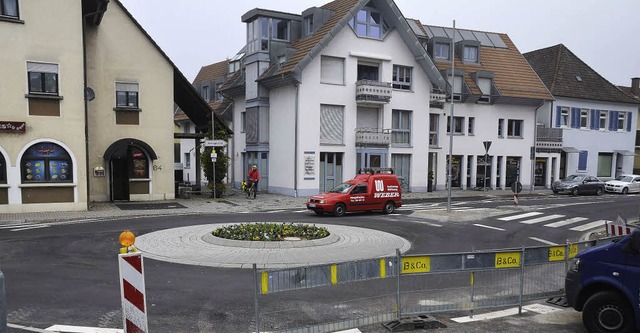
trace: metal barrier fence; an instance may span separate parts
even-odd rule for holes
[[[398,250],[396,257],[380,258],[331,264],[272,270],[257,270],[254,264],[255,288],[255,318],[254,326],[256,332],[319,333],[350,329],[366,325],[388,322],[404,316],[463,310],[473,314],[473,310],[509,306],[522,307],[523,302],[563,294],[565,274],[570,260],[577,254],[591,247],[609,242],[616,238],[609,238],[557,246],[547,246],[458,253],[415,255],[401,256]]]

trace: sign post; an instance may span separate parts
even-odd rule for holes
[[[213,165],[213,190],[212,192],[213,198],[216,198],[216,189],[215,174],[216,168],[215,166],[217,158],[217,154],[215,150],[216,149],[213,149],[211,154],[211,158]],[[214,140],[217,141],[223,141],[221,140]]]
[[[483,141],[483,144],[485,149],[484,168],[483,191],[487,191],[486,184],[487,167],[488,161],[488,152],[490,147],[492,143],[492,141]]]

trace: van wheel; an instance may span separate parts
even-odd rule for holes
[[[627,303],[625,299],[619,293],[610,291],[603,291],[595,294],[588,299],[583,308],[583,323],[589,332],[604,332],[629,333],[635,331],[635,326],[632,309]]]
[[[387,201],[389,202],[386,202],[383,208],[383,213],[386,214],[390,214],[394,212],[395,208],[395,206],[393,202],[391,201]]]
[[[628,189],[626,186],[624,189],[623,187],[622,194],[626,195],[627,193],[628,195]]]
[[[339,217],[344,216],[346,212],[346,208],[344,204],[340,203],[339,203],[334,206],[333,213],[334,216]]]

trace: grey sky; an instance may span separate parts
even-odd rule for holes
[[[522,53],[562,43],[606,79],[615,84],[629,86],[632,77],[640,77],[640,44],[635,38],[640,31],[640,0],[451,0],[447,1],[395,0],[404,17],[417,19],[428,25],[451,26],[455,19],[457,28],[507,33]],[[330,1],[320,0],[239,0],[231,1],[209,0],[121,0],[124,5],[189,80],[193,80],[201,67],[233,56],[245,44],[245,25],[239,18],[254,7],[298,14],[310,7],[321,6]]]

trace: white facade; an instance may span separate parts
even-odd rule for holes
[[[332,40],[303,70],[301,83],[297,86],[287,86],[269,91],[269,125],[268,170],[260,169],[263,180],[268,171],[268,192],[302,196],[317,194],[321,189],[321,160],[325,153],[339,154],[341,161],[341,179],[335,179],[337,183],[352,178],[357,171],[360,148],[356,147],[356,129],[358,125],[358,108],[378,108],[378,127],[382,129],[392,129],[392,110],[408,111],[410,115],[410,138],[409,145],[402,146],[392,143],[387,147],[378,148],[382,156],[381,167],[391,167],[399,155],[409,156],[410,166],[406,166],[410,191],[427,191],[428,151],[428,127],[429,99],[431,84],[426,74],[397,32],[393,30],[382,40],[358,37],[350,27],[345,26]],[[379,70],[379,82],[391,82],[393,65],[412,67],[411,91],[394,89],[389,103],[375,104],[364,104],[356,101],[356,85],[359,62],[377,66]],[[342,122],[341,143],[321,144],[321,105],[336,106],[342,109]],[[323,55],[342,59],[344,66],[344,80],[338,83],[322,83],[322,59]],[[236,121],[234,129],[236,154],[234,159],[235,179],[236,185],[245,178],[246,166],[239,154],[247,149],[242,132],[242,123]],[[234,99],[234,119],[241,119],[245,108],[243,97]],[[365,163],[362,167],[370,166]]]
[[[555,102],[545,104],[538,120],[548,127],[563,128],[563,156],[560,166],[560,177],[575,174],[583,174],[596,176],[603,180],[609,180],[621,174],[631,174],[633,170],[635,141],[635,126],[638,115],[638,109],[636,105],[630,104],[557,97]],[[598,128],[591,128],[594,121]],[[577,116],[571,114],[577,111]],[[565,113],[563,117],[563,108]]]
[[[498,104],[492,105],[483,104],[455,103],[454,108],[454,118],[463,117],[461,131],[454,130],[453,144],[452,177],[453,188],[471,189],[484,187],[485,164],[483,163],[485,152],[484,141],[490,141],[491,145],[488,151],[488,161],[486,173],[486,187],[493,189],[504,189],[514,181],[519,181],[525,189],[531,186],[531,170],[530,147],[534,146],[535,130],[535,107],[527,106]],[[437,148],[432,148],[431,152],[437,156],[437,167],[434,173],[436,189],[445,189],[447,184],[447,172],[448,168],[447,157],[449,150],[450,137],[448,133],[447,123],[451,110],[451,103],[446,103],[443,109],[432,109],[431,113],[438,116],[438,135]],[[510,130],[509,124],[513,125]]]

